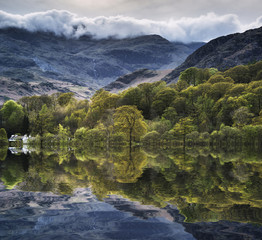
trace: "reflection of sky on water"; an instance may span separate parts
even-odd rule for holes
[[[143,215],[143,211],[147,211],[152,210],[155,216],[145,219],[133,216],[130,212],[117,210],[114,206],[114,202],[119,205],[121,199],[112,197],[110,204],[104,202],[98,201],[89,189],[77,189],[72,196],[59,196],[49,193],[40,193],[24,192],[17,190],[5,191],[1,185],[0,200],[1,204],[0,219],[1,228],[0,233],[0,239],[58,239],[97,239],[162,239],[166,240],[177,239],[195,239],[191,234],[186,232],[183,225],[180,223],[168,221],[161,212],[162,210],[152,207],[135,204],[123,199],[127,209],[129,204]]]
[[[131,239],[212,239],[217,240],[235,239],[242,240],[247,239],[258,240],[262,239],[262,224],[261,193],[261,184],[262,158],[260,154],[247,152],[227,155],[223,153],[216,155],[209,154],[204,156],[189,152],[185,155],[166,152],[162,151],[161,154],[149,155],[139,149],[131,151],[112,152],[110,156],[100,152],[91,152],[71,151],[59,152],[49,151],[37,153],[33,151],[29,154],[23,154],[23,149],[13,149],[18,154],[13,154],[5,149],[1,150],[0,167],[0,180],[5,184],[0,184],[0,239]],[[126,197],[126,199],[118,195],[107,194],[119,194]],[[93,193],[87,187],[92,186]],[[102,202],[97,199],[106,198]],[[177,205],[176,209],[171,203]]]

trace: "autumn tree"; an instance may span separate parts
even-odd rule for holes
[[[142,113],[134,106],[129,106],[125,105],[116,109],[116,111],[114,115],[114,120],[116,129],[126,134],[128,138],[130,146],[131,146],[132,140],[135,139],[139,138],[146,133],[147,127],[146,123],[144,121]]]

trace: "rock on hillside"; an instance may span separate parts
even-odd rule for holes
[[[103,88],[108,91],[110,91],[116,93],[120,91],[122,91],[130,87],[135,87],[140,84],[142,83],[159,81],[172,71],[173,70],[155,70],[141,69],[134,72],[120,77],[115,81],[111,83],[104,87]]]
[[[181,72],[190,67],[207,68],[214,67],[220,70],[224,70],[234,66],[243,64],[247,64],[251,62],[257,61],[262,59],[262,26],[261,28],[249,30],[243,33],[238,33],[225,36],[214,39],[209,42],[195,51],[195,52],[188,56],[184,63],[183,63],[166,76],[164,80],[169,83],[174,82],[178,79],[180,72]]]

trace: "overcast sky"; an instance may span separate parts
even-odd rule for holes
[[[262,0],[10,0],[0,0],[0,27],[5,27],[9,25],[26,28],[33,31],[39,28],[40,30],[53,31],[58,34],[79,36],[88,32],[98,38],[110,36],[123,37],[140,35],[141,34],[159,34],[168,39],[174,41],[207,41],[215,37],[231,33],[244,31],[250,28],[258,27],[262,25]],[[78,32],[73,32],[72,27],[79,24],[85,29],[78,29]],[[64,11],[49,11],[53,9]],[[43,12],[37,14],[34,12]]]

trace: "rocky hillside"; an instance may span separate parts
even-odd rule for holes
[[[103,88],[108,91],[110,91],[116,93],[120,91],[122,91],[130,87],[135,87],[140,84],[146,82],[152,82],[159,81],[172,71],[173,70],[156,70],[140,69],[136,71],[125,75],[120,77],[116,80],[104,87]]]
[[[142,68],[146,68],[154,70],[163,69],[172,69],[182,63],[194,50],[203,45],[203,43],[186,44],[178,43],[173,43],[157,35],[143,36],[135,38],[125,39],[110,39],[96,40],[86,36],[76,39],[67,39],[63,37],[58,37],[50,33],[38,32],[33,33],[25,30],[13,28],[7,29],[0,29],[0,79],[2,84],[0,97],[2,100],[8,98],[18,98],[24,95],[28,95],[48,93],[52,93],[52,91],[72,91],[76,93],[78,97],[88,97],[96,90],[106,85],[121,76]]]
[[[262,26],[261,28],[249,30],[243,33],[239,33],[233,34],[226,36],[220,37],[213,40],[198,49],[187,58],[184,63],[183,63],[164,78],[168,82],[174,82],[178,79],[180,72],[181,72],[190,67],[207,68],[214,67],[220,70],[224,70],[228,68],[243,64],[247,64],[251,62],[257,61],[262,59]]]

